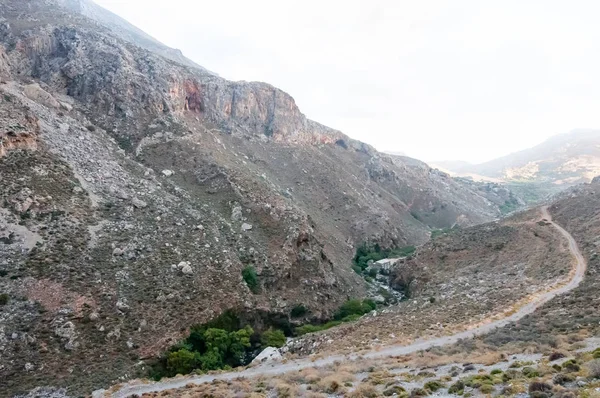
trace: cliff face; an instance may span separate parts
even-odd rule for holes
[[[393,247],[426,242],[432,228],[479,223],[499,216],[494,194],[454,179],[411,160],[379,154],[369,146],[305,118],[289,95],[265,83],[230,82],[202,69],[176,62],[131,43],[113,28],[91,20],[56,1],[37,0],[25,2],[13,0],[0,3],[0,108],[2,152],[0,159],[0,290],[10,297],[0,316],[0,351],[4,364],[1,386],[12,392],[43,384],[69,385],[77,394],[110,384],[118,377],[145,373],[138,360],[153,357],[184,335],[188,326],[207,321],[229,307],[260,316],[266,325],[274,317],[290,321],[290,310],[299,303],[310,309],[306,318],[325,318],[344,300],[365,295],[365,281],[350,269],[355,247],[366,240]],[[257,271],[261,291],[252,294],[241,277],[241,270],[249,265]]]

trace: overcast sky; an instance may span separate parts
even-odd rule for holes
[[[535,145],[549,136],[578,128],[600,128],[600,1],[507,0],[501,1],[329,0],[229,0],[209,1],[187,0],[95,0],[101,5],[123,17],[169,46],[181,49],[189,58],[228,79],[266,81],[290,93],[307,116],[385,151],[398,151],[423,160],[462,160],[480,162]]]

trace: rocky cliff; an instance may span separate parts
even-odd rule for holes
[[[7,299],[0,312],[0,390],[14,392],[45,384],[68,386],[78,394],[145,372],[143,359],[151,358],[179,339],[191,325],[207,321],[231,307],[252,316],[259,327],[276,319],[288,321],[292,307],[302,304],[309,310],[305,318],[324,319],[345,299],[365,295],[365,281],[350,269],[355,247],[367,240],[391,247],[426,242],[432,229],[478,223],[499,217],[502,192],[459,181],[413,160],[380,154],[372,148],[304,117],[291,96],[265,83],[228,81],[127,38],[123,32],[64,1],[36,0],[25,2],[13,0],[0,3],[0,120],[0,291]],[[253,266],[258,276],[259,290],[252,293],[242,278],[242,268]]]

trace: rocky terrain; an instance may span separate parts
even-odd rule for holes
[[[290,311],[300,304],[309,310],[295,322],[326,319],[346,299],[366,296],[365,282],[350,267],[357,246],[367,241],[391,248],[427,242],[432,230],[477,224],[497,218],[510,193],[506,188],[457,180],[412,159],[378,153],[374,149],[304,117],[291,96],[265,83],[230,82],[189,62],[88,1],[0,1],[0,322],[0,391],[7,396],[39,386],[67,387],[70,394],[82,394],[147,372],[144,361],[152,359],[183,337],[192,325],[208,321],[227,309],[235,309],[259,330],[276,322],[290,322]],[[247,266],[255,270],[259,285],[251,291],[241,274]]]
[[[572,259],[566,243],[553,227],[546,223],[538,210],[531,210],[500,221],[468,228],[448,231],[418,249],[415,255],[399,262],[392,271],[392,285],[408,294],[408,299],[394,306],[368,315],[356,322],[321,333],[310,335],[294,342],[290,349],[292,353],[317,355],[334,352],[352,352],[395,344],[404,344],[422,338],[446,335],[454,331],[474,326],[494,316],[511,313],[531,296],[569,278]]]
[[[480,180],[504,183],[525,200],[532,201],[539,201],[568,187],[583,183],[588,183],[596,176],[600,174],[600,130],[574,130],[568,133],[555,136],[532,148],[512,154],[484,163],[475,165],[464,162],[432,162],[433,166],[449,172],[453,175],[467,177]]]

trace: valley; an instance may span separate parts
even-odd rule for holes
[[[386,345],[373,347],[369,350],[361,351],[352,349],[353,354],[319,356],[302,360],[291,360],[280,363],[274,363],[270,362],[237,372],[191,377],[184,377],[169,381],[153,383],[134,383],[116,387],[105,393],[98,391],[94,396],[126,397],[179,388],[190,388],[190,384],[210,383],[216,380],[232,380],[238,378],[249,378],[259,376],[263,377],[282,374],[305,369],[322,367],[339,363],[349,363],[380,358],[396,357],[443,346],[454,344],[461,340],[468,339],[485,334],[519,320],[532,313],[541,306],[557,296],[568,292],[578,287],[582,281],[586,270],[586,262],[574,238],[563,228],[553,222],[546,207],[541,209],[542,221],[552,225],[568,243],[569,254],[572,258],[573,267],[568,273],[568,278],[542,291],[535,292],[520,303],[513,303],[513,310],[491,316],[482,320],[480,325],[469,323],[466,330],[450,335],[433,338],[422,337],[412,343],[404,345]],[[331,336],[332,341],[341,338],[352,340],[353,336],[342,329],[341,336]],[[396,329],[388,326],[385,330],[404,330],[399,324]]]

